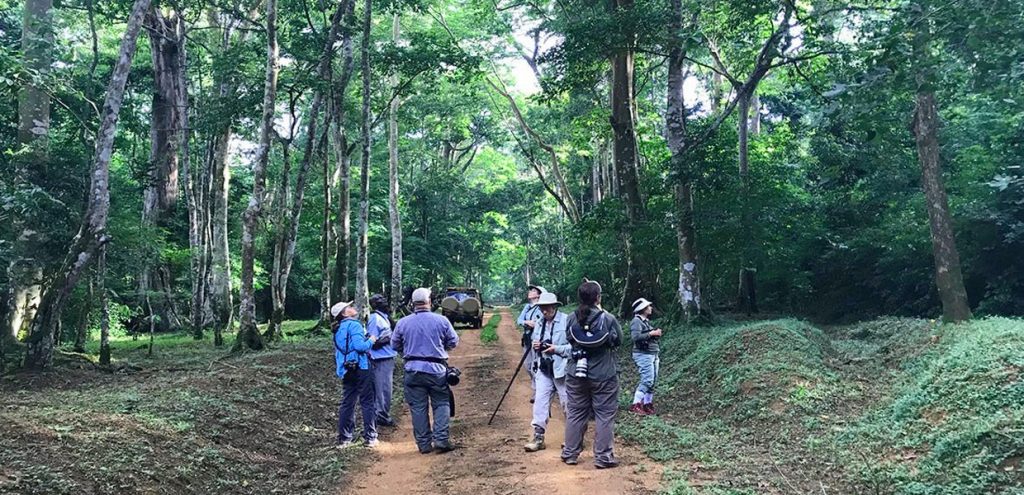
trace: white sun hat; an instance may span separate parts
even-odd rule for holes
[[[414,303],[429,303],[431,298],[431,292],[429,288],[425,288],[421,287],[414,290],[411,297],[411,301]]]
[[[336,319],[344,310],[344,309],[352,304],[352,300],[348,302],[339,302],[332,306],[330,310],[331,316]]]
[[[640,313],[641,312],[654,303],[644,298],[640,298],[633,302],[632,306],[634,314]]]
[[[557,296],[553,293],[549,292],[542,292],[535,304],[538,306],[553,305],[561,305],[562,303],[557,300]]]

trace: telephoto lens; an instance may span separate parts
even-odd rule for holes
[[[578,378],[587,378],[588,374],[588,361],[586,357],[577,359],[574,376]]]

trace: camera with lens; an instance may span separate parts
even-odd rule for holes
[[[584,348],[573,348],[571,356],[576,362],[574,373],[574,376],[578,378],[587,378],[589,369],[588,360],[589,354]]]
[[[359,370],[359,364],[358,360],[346,360],[343,364],[344,369],[350,371],[355,371]]]
[[[448,367],[446,371],[445,377],[446,381],[449,386],[454,386],[460,384],[461,370],[456,367]]]
[[[551,354],[544,353],[543,350],[553,345],[553,342],[549,338],[540,343],[540,347],[536,351],[539,357],[534,363],[535,370],[543,372],[546,376],[553,377],[554,373],[553,368],[554,360]]]

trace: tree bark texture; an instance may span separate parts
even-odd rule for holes
[[[684,94],[684,85],[686,77],[685,52],[681,40],[673,44],[669,54],[668,65],[668,82],[666,100],[666,139],[672,158],[673,169],[679,174],[678,183],[674,186],[675,224],[677,239],[679,277],[678,284],[679,301],[686,319],[690,320],[699,314],[701,301],[696,248],[693,203],[693,175],[685,164],[687,136],[686,119],[687,112]],[[669,25],[669,38],[678,40],[681,34],[683,9],[681,0],[671,0],[672,16]]]
[[[755,248],[756,238],[753,234],[753,215],[750,199],[751,187],[749,173],[749,132],[751,127],[750,116],[752,93],[742,90],[738,96],[738,109],[739,113],[738,126],[738,153],[740,188],[738,200],[741,211],[740,235],[742,239],[740,250],[740,256],[737,301],[737,310],[749,314],[756,313],[758,309],[756,294],[756,270],[753,259],[753,252]]]
[[[336,301],[349,301],[348,286],[349,282],[351,243],[351,182],[349,145],[345,128],[345,97],[351,77],[353,66],[352,30],[347,21],[354,13],[355,1],[348,1],[344,18],[345,27],[342,31],[341,48],[341,72],[334,86],[333,104],[335,108],[332,124],[332,138],[335,157],[335,182],[338,186],[338,212],[335,235],[335,261],[332,279],[332,299]]]
[[[254,288],[255,237],[257,224],[265,194],[266,171],[269,158],[275,106],[279,65],[278,61],[277,18],[277,0],[266,0],[266,11],[267,62],[264,89],[264,96],[258,146],[253,171],[254,181],[253,192],[243,216],[243,230],[241,244],[241,277],[239,318],[240,326],[234,346],[236,350],[244,349],[261,350],[265,345],[256,324]]]
[[[149,34],[154,84],[150,128],[151,148],[146,182],[143,194],[142,224],[145,229],[156,229],[173,209],[179,196],[178,179],[181,144],[186,135],[184,131],[183,118],[186,109],[180,106],[183,89],[178,86],[185,80],[180,74],[184,69],[179,51],[184,50],[183,24],[173,12],[166,16],[157,8],[152,8],[146,19],[147,30]],[[162,332],[178,325],[173,299],[173,287],[166,283],[171,278],[168,265],[161,260],[161,253],[151,253],[151,257],[142,263],[138,284],[138,294],[141,306],[148,312],[149,307],[155,307],[155,312],[146,316],[155,320]]]
[[[944,319],[951,322],[960,322],[970,319],[972,315],[963,281],[959,252],[956,245],[952,218],[942,175],[938,130],[940,123],[934,90],[930,89],[931,69],[928,64],[930,45],[929,27],[922,8],[917,18],[919,27],[913,39],[915,58],[917,63],[915,109],[913,129],[922,175],[922,181],[929,221],[938,293],[941,301]]]
[[[355,303],[362,313],[366,311],[368,297],[368,253],[369,179],[371,148],[371,118],[370,114],[371,94],[370,50],[372,21],[372,0],[365,0],[364,4],[361,55],[362,87],[361,118],[361,143],[362,147],[361,160],[359,226],[357,247]]]
[[[403,253],[402,246],[403,238],[399,206],[400,190],[399,180],[398,123],[399,97],[391,100],[389,111],[388,139],[389,157],[389,217],[391,236],[391,280],[388,298],[392,311],[396,309],[401,300],[403,272]],[[398,45],[400,34],[400,17],[396,12],[393,19],[393,41]],[[395,91],[399,90],[399,82],[397,74],[392,81]]]
[[[101,248],[111,240],[106,232],[110,203],[109,170],[117,124],[125,87],[136,48],[136,44],[150,0],[136,0],[129,17],[103,105],[101,124],[97,134],[96,149],[90,183],[88,203],[81,228],[73,240],[64,262],[43,295],[39,309],[30,329],[24,365],[29,369],[42,369],[52,364],[54,345],[54,332],[59,322],[61,313],[80,277]]]
[[[624,227],[625,254],[627,259],[627,267],[622,299],[619,306],[622,317],[631,314],[631,303],[639,297],[655,298],[655,291],[651,290],[650,274],[640,248],[636,245],[638,229],[646,223],[646,212],[640,191],[639,180],[637,142],[635,130],[634,54],[630,45],[618,50],[611,58],[612,76],[611,99],[611,125],[613,133],[613,154],[619,180],[619,186],[626,209],[626,220]],[[632,8],[634,0],[611,0],[612,8],[626,10]]]
[[[10,344],[22,334],[26,333],[39,305],[42,289],[43,263],[34,256],[32,247],[37,235],[32,225],[36,220],[32,218],[18,218],[11,227],[16,236],[13,243],[11,261],[8,267],[9,285],[4,329],[0,334],[4,344]],[[25,154],[14,159],[15,179],[21,187],[30,187],[46,175],[49,159],[50,99],[44,87],[30,77],[21,87],[18,96],[18,143],[28,149]],[[51,69],[54,38],[52,16],[53,0],[26,0],[24,4],[21,47],[24,67],[38,76],[38,80],[45,80]]]

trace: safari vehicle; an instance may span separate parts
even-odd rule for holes
[[[483,304],[482,297],[478,289],[467,287],[448,287],[443,293],[440,304],[441,312],[452,324],[461,323],[467,324],[472,328],[481,328],[483,321]]]

